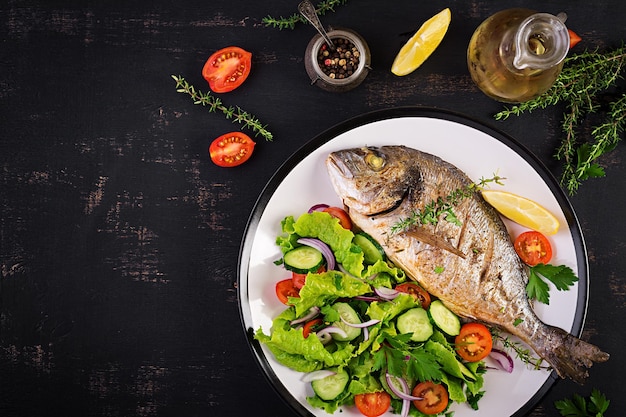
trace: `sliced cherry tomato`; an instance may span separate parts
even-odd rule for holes
[[[382,392],[378,392],[359,394],[355,395],[354,398],[355,404],[357,408],[364,416],[371,417],[377,417],[385,413],[389,408],[391,404],[391,398],[389,394],[383,391]]]
[[[457,352],[465,361],[472,362],[476,362],[482,360],[491,352],[493,343],[491,334],[488,328],[484,324],[473,322],[465,324],[461,327],[460,333],[455,337],[455,347]]]
[[[427,309],[431,302],[430,294],[419,285],[411,282],[406,283],[400,284],[395,287],[396,290],[405,293],[410,294],[415,300],[419,301],[422,308]]]
[[[300,274],[292,271],[292,280],[294,285],[298,290],[302,288],[306,282],[306,278],[308,274]],[[318,268],[318,269],[316,273],[320,273],[325,272],[326,269],[324,265],[323,265]]]
[[[440,414],[447,408],[449,401],[448,391],[444,385],[435,383],[431,381],[426,381],[420,383],[415,386],[412,392],[413,396],[422,398],[422,400],[413,400],[413,405],[421,412],[428,415]]]
[[[547,237],[541,233],[536,231],[529,231],[521,234],[515,239],[514,244],[515,250],[522,261],[530,266],[534,266],[540,263],[547,264],[552,257],[552,250],[551,245]]]
[[[352,226],[351,220],[347,212],[341,208],[337,207],[332,207],[332,206],[322,210],[328,213],[332,216],[339,219],[339,221],[342,227],[348,230],[351,230]]]
[[[212,161],[217,165],[221,167],[232,167],[240,165],[247,161],[253,153],[255,142],[247,135],[241,132],[230,132],[215,139],[211,144],[209,148],[209,154]]]
[[[279,281],[276,285],[275,290],[277,296],[282,303],[289,306],[289,297],[299,297],[299,293],[298,289],[294,286],[291,278],[290,278]]]
[[[569,36],[570,42],[569,48],[571,49],[572,48],[582,40],[580,36],[570,29],[568,29]]]
[[[304,338],[307,338],[312,331],[314,331],[315,327],[323,323],[323,319],[317,318],[319,319],[314,319],[310,320],[304,324],[303,329],[303,334]]]
[[[252,54],[239,47],[232,46],[221,49],[210,56],[203,67],[202,74],[209,84],[211,90],[217,93],[225,93],[233,90],[242,84],[249,75],[251,67],[251,58]]]

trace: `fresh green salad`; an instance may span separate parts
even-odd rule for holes
[[[483,375],[487,368],[483,359],[492,352],[492,338],[488,329],[480,323],[461,323],[458,317],[411,280],[388,260],[379,244],[362,232],[354,231],[347,215],[339,208],[319,205],[296,218],[288,216],[281,223],[283,232],[276,240],[283,257],[274,263],[291,271],[292,277],[276,282],[276,295],[286,305],[286,309],[274,319],[271,329],[258,329],[254,337],[268,347],[278,362],[302,374],[303,384],[311,384],[313,395],[306,399],[310,404],[332,414],[340,407],[355,407],[365,416],[379,416],[389,411],[404,416],[446,415],[452,402],[467,403],[476,410],[483,393]]]

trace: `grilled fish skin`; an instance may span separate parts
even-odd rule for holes
[[[528,280],[528,270],[516,254],[506,227],[496,211],[475,192],[454,207],[454,213],[462,225],[443,220],[399,233],[392,233],[392,226],[433,201],[450,195],[456,190],[465,189],[473,183],[460,169],[436,156],[403,146],[385,146],[348,149],[330,153],[326,161],[327,170],[335,191],[343,201],[354,224],[377,240],[384,249],[389,259],[460,316],[494,326],[518,337],[527,344],[554,369],[561,378],[569,378],[581,384],[588,375],[587,369],[595,362],[608,361],[609,355],[593,345],[581,340],[561,329],[543,323],[535,314],[526,294],[525,287]]]

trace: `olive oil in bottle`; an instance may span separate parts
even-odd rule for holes
[[[524,102],[539,96],[551,87],[561,71],[564,59],[569,49],[569,34],[564,24],[565,14],[555,16],[545,13],[540,13],[527,9],[509,9],[498,12],[483,22],[475,31],[470,41],[467,53],[468,68],[474,82],[485,94],[499,101],[513,103]]]

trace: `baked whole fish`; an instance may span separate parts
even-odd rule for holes
[[[559,328],[545,324],[535,314],[526,294],[525,287],[528,280],[528,271],[516,253],[506,228],[498,213],[475,191],[470,197],[464,198],[452,209],[460,224],[442,220],[434,224],[414,226],[406,230],[393,232],[392,227],[433,201],[450,195],[456,190],[467,189],[472,183],[465,173],[453,165],[435,156],[402,146],[386,146],[378,148],[369,147],[341,150],[330,154],[326,162],[328,172],[335,191],[343,201],[354,224],[377,240],[384,249],[389,259],[457,314],[501,329],[518,337],[527,344],[555,370],[562,379],[567,377],[582,384],[593,362],[604,362],[610,357],[607,353]]]

